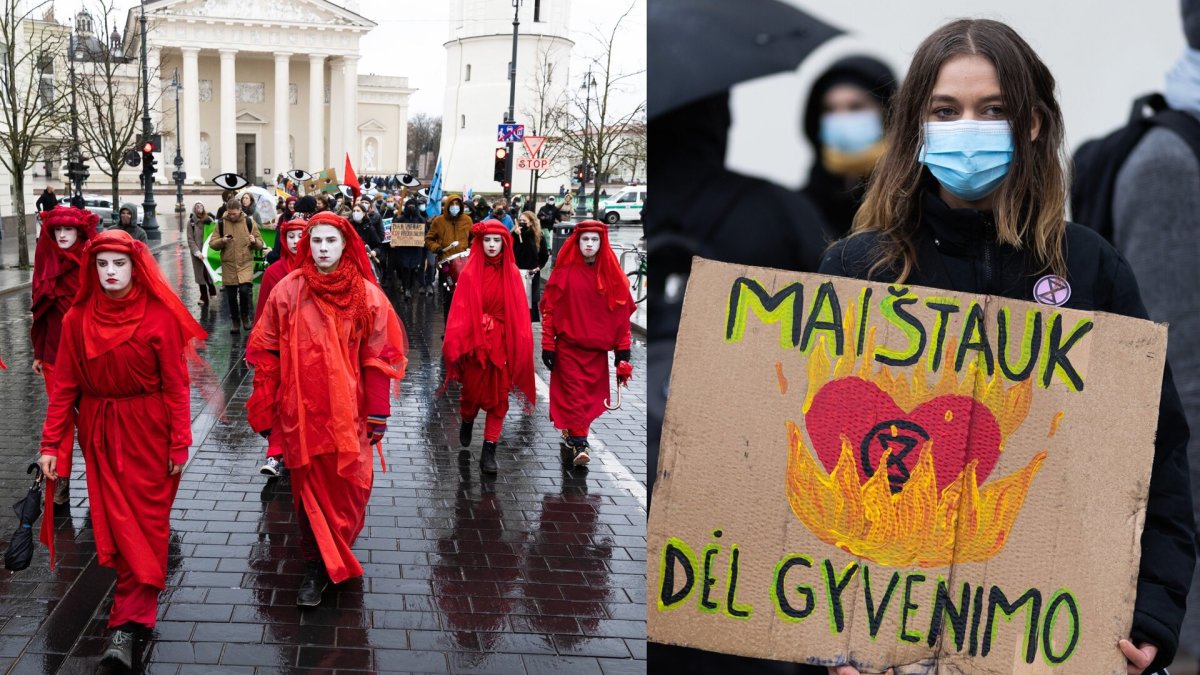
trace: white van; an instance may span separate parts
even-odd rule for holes
[[[641,214],[647,194],[647,186],[643,184],[639,186],[626,186],[614,195],[607,198],[600,203],[600,212],[604,221],[610,225],[614,225],[622,221],[641,221]]]

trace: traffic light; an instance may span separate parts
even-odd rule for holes
[[[155,145],[152,140],[146,140],[143,144],[141,149],[143,170],[144,173],[155,174],[157,167],[157,161],[154,155]]]
[[[508,152],[506,148],[500,147],[495,150],[494,171],[494,181],[503,182],[506,176],[506,164]]]
[[[503,180],[501,183],[502,188],[506,196],[511,188],[511,182],[507,180]]]

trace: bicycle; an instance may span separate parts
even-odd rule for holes
[[[625,270],[625,256],[631,254],[637,255],[637,267],[626,273],[630,280],[630,288],[637,305],[644,302],[647,296],[648,290],[647,255],[646,251],[637,247],[627,248],[621,248],[621,268]]]

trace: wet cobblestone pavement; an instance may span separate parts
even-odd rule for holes
[[[162,267],[211,334],[206,354],[228,402],[225,411],[205,410],[193,392],[193,447],[173,511],[167,590],[162,594],[155,640],[141,656],[145,673],[405,672],[452,673],[639,673],[645,670],[644,578],[645,537],[645,342],[634,335],[635,378],[620,410],[603,416],[593,428],[595,453],[589,471],[565,471],[559,461],[558,435],[546,417],[546,372],[538,359],[538,408],[528,417],[514,404],[504,427],[496,477],[481,477],[478,468],[479,438],[460,462],[455,389],[441,399],[433,398],[443,376],[440,360],[442,314],[437,296],[396,302],[410,338],[410,364],[384,440],[388,473],[377,472],[364,530],[354,547],[366,574],[327,591],[322,606],[301,612],[293,602],[303,571],[288,480],[258,475],[266,444],[244,421],[252,377],[242,358],[246,334],[230,335],[223,306],[201,313],[188,261],[176,246],[157,254]],[[0,574],[0,672],[95,672],[104,646],[114,573],[96,564],[82,461],[78,461],[68,504],[54,512],[60,559],[56,572],[48,571],[45,547],[40,547],[29,570]],[[0,374],[0,529],[5,545],[17,522],[9,506],[29,488],[24,469],[37,448],[45,406],[44,386],[30,370],[28,290],[0,296],[0,351],[10,368]]]

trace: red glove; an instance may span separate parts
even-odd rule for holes
[[[618,384],[623,386],[626,385],[632,376],[633,368],[632,364],[627,361],[622,361],[617,364],[616,371]]]

